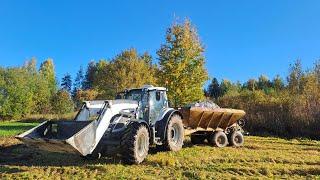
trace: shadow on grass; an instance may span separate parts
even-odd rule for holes
[[[44,151],[31,147],[27,146],[24,144],[13,144],[15,145],[3,146],[0,145],[0,165],[28,166],[82,166],[100,164],[122,164],[121,158],[117,156],[109,157],[103,157],[99,159],[90,159],[82,157],[78,154],[66,153],[56,153],[52,152]],[[162,151],[154,147],[149,149],[149,154],[155,154]],[[188,141],[184,144],[184,148],[194,146]]]
[[[1,166],[0,169],[0,173],[4,173],[8,174],[15,173],[24,172],[24,171],[18,168],[13,168]]]
[[[23,144],[16,144],[11,146],[1,147],[0,145],[0,165],[28,166],[77,166],[92,165],[100,163],[105,164],[115,164],[121,163],[120,159],[114,158],[104,158],[93,160],[84,158],[79,155],[75,154],[67,153],[58,153],[43,151],[35,148],[29,147]]]

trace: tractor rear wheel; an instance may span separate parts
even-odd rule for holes
[[[121,153],[123,161],[128,164],[138,164],[142,162],[146,157],[148,155],[149,145],[149,133],[147,128],[145,125],[137,123],[133,123],[127,127],[121,140]]]
[[[165,150],[174,151],[178,151],[182,148],[184,139],[184,130],[182,120],[180,115],[174,114],[170,119],[167,126],[166,132],[166,136],[164,144],[160,146],[158,146],[158,149]]]
[[[208,137],[208,140],[209,144],[213,145],[217,147],[223,147],[227,146],[228,142],[228,139],[226,135],[223,131],[217,131],[215,132]]]
[[[231,146],[238,147],[242,146],[244,142],[244,138],[242,133],[239,131],[234,131],[234,133],[233,131],[229,137],[229,142]]]

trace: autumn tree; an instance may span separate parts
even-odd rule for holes
[[[277,91],[279,91],[283,89],[284,89],[285,86],[282,78],[278,75],[277,75],[272,81],[273,88]]]
[[[30,88],[31,77],[28,71],[24,68],[8,68],[6,69],[1,69],[0,72],[0,119],[11,119],[11,118],[15,119],[27,115],[31,113],[34,102],[33,101],[33,95],[32,88]]]
[[[249,79],[244,85],[245,88],[251,91],[256,91],[254,90],[258,89],[257,84],[257,80],[255,79]]]
[[[294,64],[290,64],[289,74],[287,78],[288,83],[288,87],[291,92],[293,93],[297,93],[301,92],[301,81],[304,74],[302,69],[302,65],[300,60],[297,60]]]
[[[47,59],[40,65],[40,69],[39,71],[40,73],[45,79],[48,82],[49,86],[49,90],[51,94],[54,94],[56,92],[57,88],[57,84],[55,75],[55,71],[53,61],[52,59]]]
[[[80,106],[83,101],[93,100],[97,100],[96,99],[98,95],[98,92],[97,91],[92,89],[86,90],[80,90],[82,89],[78,90],[75,98],[77,101],[74,102],[76,103],[80,103],[75,105],[77,105],[78,108]]]
[[[69,93],[69,92],[63,89],[62,89],[58,91],[57,92],[52,100],[52,107],[53,113],[58,114],[63,114],[73,112],[74,107],[73,102]]]
[[[320,85],[320,60],[317,60],[314,64],[314,69],[313,70],[317,79]]]
[[[270,88],[272,86],[271,82],[268,77],[264,75],[260,75],[258,79],[257,85],[258,89],[264,90]]]
[[[94,89],[98,90],[100,98],[108,98],[106,99],[114,98],[117,92],[123,91],[127,88],[135,88],[140,87],[146,84],[156,85],[155,70],[156,72],[154,65],[150,64],[150,58],[152,57],[147,57],[145,52],[143,55],[139,55],[136,49],[130,48],[132,49],[125,50],[119,54],[114,58],[111,61],[101,60],[95,65],[96,69],[96,75],[93,84]]]
[[[175,23],[167,30],[165,43],[161,45],[161,48],[157,52],[159,59],[159,80],[161,85],[167,87],[169,100],[171,100],[174,106],[180,106],[192,102],[200,100],[204,98],[203,91],[204,84],[208,78],[207,71],[205,67],[205,59],[203,55],[204,48],[200,41],[197,33],[195,27],[194,28],[188,19],[183,24]]]
[[[52,92],[50,90],[50,83],[44,75],[44,74],[38,72],[37,69],[36,64],[36,60],[37,59],[33,58],[30,60],[25,62],[25,64],[23,67],[28,73],[29,81],[29,85],[28,87],[32,93],[32,103],[33,101],[32,109],[32,113],[36,113],[43,114],[50,113],[51,109],[51,106],[50,101],[52,96]]]

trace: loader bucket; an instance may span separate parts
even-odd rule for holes
[[[183,117],[183,122],[186,127],[190,129],[200,129],[198,128],[205,130],[215,130],[220,129],[224,130],[230,126],[234,124],[246,114],[243,110],[229,109],[221,108],[213,109],[201,107],[186,107],[179,110],[182,113]]]
[[[69,142],[69,138],[76,134],[80,130],[84,127],[91,123],[90,121],[46,121],[34,128],[29,130],[26,132],[15,137],[28,145],[35,147],[40,149],[53,152],[72,153],[78,153],[77,149]],[[88,134],[94,134],[93,132]]]
[[[54,152],[79,153],[84,156],[92,153],[107,129],[113,116],[120,113],[124,109],[136,109],[138,106],[138,102],[130,100],[112,100],[108,101],[87,101],[73,121],[47,121],[15,137],[26,144],[44,150]],[[99,116],[94,120],[90,120],[88,117],[93,114]]]

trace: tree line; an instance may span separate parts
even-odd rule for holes
[[[213,78],[205,92],[208,98],[212,99],[217,102],[220,106],[242,109],[246,111],[247,124],[246,129],[253,134],[261,134],[263,133],[282,136],[290,137],[294,136],[303,137],[319,138],[320,134],[320,60],[316,61],[311,69],[307,70],[303,70],[301,61],[297,60],[294,64],[290,65],[288,75],[285,81],[278,75],[271,80],[267,77],[263,75],[256,79],[250,79],[244,83],[237,82],[233,83],[227,80],[223,80],[219,83],[217,79]]]

